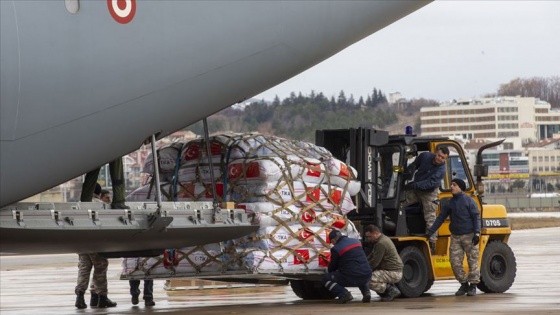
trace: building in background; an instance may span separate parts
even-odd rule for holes
[[[512,186],[515,188],[522,188],[529,192],[548,192],[560,190],[560,138],[548,139],[527,146],[520,150],[512,150],[504,149],[503,145],[483,151],[482,156],[484,162],[489,168],[489,177],[485,180],[486,190],[491,193],[497,192],[499,187],[504,190],[511,190]],[[465,143],[464,147],[468,161],[476,161],[476,155],[480,147],[491,142],[483,139],[474,139]],[[469,163],[472,172],[473,164]]]
[[[551,104],[532,97],[518,97],[477,98],[473,99],[461,99],[443,103],[435,107],[421,107],[421,135],[426,136],[458,136],[466,140],[477,139],[486,139],[494,141],[505,138],[503,149],[520,150],[525,145],[549,138],[560,137],[560,111],[551,110]]]

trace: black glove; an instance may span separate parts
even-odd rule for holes
[[[404,172],[403,175],[404,180],[411,180],[413,177],[413,173],[409,172]]]
[[[414,188],[414,183],[407,183],[404,187],[403,189],[406,190],[413,190]]]
[[[480,239],[480,235],[477,233],[475,233],[472,240],[472,244],[475,246],[478,245]]]

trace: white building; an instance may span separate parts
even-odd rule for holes
[[[460,136],[466,140],[482,138],[483,139],[501,139],[506,138],[504,149],[515,149],[520,150],[522,145],[557,136],[560,132],[560,111],[553,111],[550,104],[533,97],[518,97],[507,97],[463,99],[441,104],[436,107],[422,107],[421,112],[421,135],[426,136]]]

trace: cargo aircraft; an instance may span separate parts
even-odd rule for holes
[[[1,251],[7,253],[111,252],[138,251],[212,242],[248,234],[254,228],[238,222],[223,226],[204,225],[204,211],[189,215],[185,228],[181,228],[179,216],[168,211],[155,217],[148,214],[150,206],[142,206],[144,210],[119,212],[112,220],[111,210],[97,209],[95,205],[77,203],[11,206],[19,201],[74,178],[138,148],[144,140],[155,134],[160,138],[274,86],[319,63],[347,47],[426,5],[431,1],[149,1],[123,0],[89,1],[78,0],[16,1],[2,0],[0,4],[0,89],[0,163]],[[235,221],[243,216],[232,212],[217,221]]]

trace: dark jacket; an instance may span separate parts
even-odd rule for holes
[[[430,152],[424,152],[419,155],[412,164],[408,166],[409,170],[415,170],[414,180],[411,187],[415,190],[429,192],[433,191],[439,187],[441,181],[444,176],[446,171],[445,167],[445,163],[439,164],[434,164],[435,154]]]
[[[371,253],[367,256],[369,263],[370,267],[374,270],[401,271],[403,270],[403,263],[399,255],[395,246],[390,238],[382,234],[378,240],[375,244]]]
[[[353,276],[368,276],[372,272],[360,241],[356,239],[345,237],[347,236],[341,236],[332,249],[331,247],[331,257],[327,272],[332,272],[337,270],[344,275]]]
[[[481,225],[480,213],[476,203],[471,197],[462,192],[454,195],[444,208],[436,219],[433,225],[429,229],[430,233],[435,233],[448,216],[450,216],[450,223],[449,228],[451,233],[455,235],[460,235],[472,233],[480,233]]]

